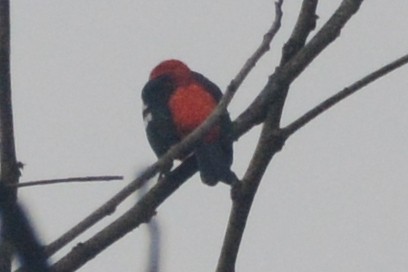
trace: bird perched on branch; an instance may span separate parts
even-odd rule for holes
[[[222,96],[220,89],[213,83],[202,75],[189,69],[187,65],[178,60],[171,59],[161,62],[151,71],[149,80],[142,90],[142,98],[144,103],[143,116],[146,126],[146,131],[149,142],[154,152],[159,157],[168,151],[171,146],[179,142],[201,124],[211,113],[216,107]],[[233,158],[233,150],[232,125],[229,115],[225,112],[218,123],[201,139],[191,154],[182,154],[179,159],[183,160],[191,155],[195,156],[202,181],[211,186],[220,181],[230,184],[235,184],[238,180],[236,176],[230,169]]]

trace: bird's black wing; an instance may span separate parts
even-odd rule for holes
[[[167,104],[174,87],[170,78],[162,76],[156,79],[150,80],[144,87],[142,91],[142,97],[144,105],[143,115],[146,125],[146,131],[148,140],[152,148],[158,157],[167,152],[170,147],[180,141]]]

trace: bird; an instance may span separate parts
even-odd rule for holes
[[[155,66],[150,73],[148,81],[142,89],[143,115],[148,141],[155,154],[159,157],[166,153],[171,147],[181,141],[204,121],[217,106],[223,95],[220,89],[212,82],[200,73],[193,71],[182,61],[175,59],[168,59]],[[229,115],[226,110],[218,122],[199,142],[190,154],[181,154],[178,159],[183,160],[191,156],[195,157],[202,182],[210,186],[214,186],[220,181],[230,185],[236,184],[238,179],[231,167],[233,160],[233,146],[232,123]],[[164,169],[161,174],[165,174],[171,169]]]

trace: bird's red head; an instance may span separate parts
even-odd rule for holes
[[[159,64],[151,71],[149,79],[151,80],[163,75],[167,75],[180,84],[180,83],[184,83],[190,79],[191,77],[191,71],[187,65],[182,62],[178,60],[172,59],[161,62],[160,64]]]

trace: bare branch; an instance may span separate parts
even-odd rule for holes
[[[363,0],[343,0],[339,7],[331,17],[314,37],[295,55],[285,64],[277,69],[273,76],[270,77],[265,87],[246,110],[238,117],[235,123],[235,130],[237,135],[241,135],[256,125],[261,123],[266,117],[269,105],[281,101],[285,95],[284,91],[309,64],[331,43],[338,37],[342,29],[348,21],[358,10]],[[276,107],[278,111],[282,109],[280,107]]]
[[[241,187],[233,188],[236,190],[232,208],[222,248],[216,272],[226,272],[235,271],[235,265],[240,244],[246,224],[250,209],[257,189],[261,179],[268,165],[274,154],[280,150],[283,144],[282,138],[274,131],[268,135],[270,131],[264,127],[254,155],[251,160],[250,164],[243,178]]]
[[[408,54],[407,54],[373,72],[335,94],[321,103],[287,126],[281,131],[286,139],[287,138],[312,120],[344,99],[350,95],[362,89],[362,88],[384,76],[398,68],[408,63]]]
[[[12,184],[7,186],[12,187],[19,187],[17,188],[26,187],[39,185],[43,185],[58,184],[63,183],[84,182],[95,182],[106,181],[119,180],[123,180],[123,176],[90,176],[88,177],[78,177],[66,178],[58,179],[42,180],[25,182],[17,184]]]
[[[281,59],[280,66],[281,67],[291,60],[304,46],[307,38],[311,32],[315,29],[317,16],[316,14],[317,0],[304,0],[296,24],[290,37],[284,46]],[[274,100],[269,109],[271,117],[270,121],[273,122],[274,129],[279,127],[282,113],[288,91],[289,90],[290,82],[279,79],[280,71],[278,68],[274,76],[277,76],[277,86],[275,93]]]
[[[315,29],[317,16],[316,11],[318,0],[304,0],[295,26],[291,35],[291,36],[284,46],[283,49],[281,61],[281,66],[289,61],[305,44],[307,38],[311,32]]]
[[[217,268],[217,272],[231,272],[235,271],[235,265],[240,244],[255,194],[266,169],[274,155],[281,150],[285,140],[280,133],[279,128],[279,124],[283,107],[288,89],[290,84],[307,66],[313,59],[337,37],[345,24],[358,9],[363,0],[344,0],[330,19],[307,45],[285,64],[277,69],[274,75],[270,77],[267,85],[255,102],[264,108],[264,112],[258,111],[258,114],[264,114],[265,118],[258,116],[251,120],[265,120],[259,141],[253,157],[242,181],[242,186],[236,191],[232,209],[219,261]]]

